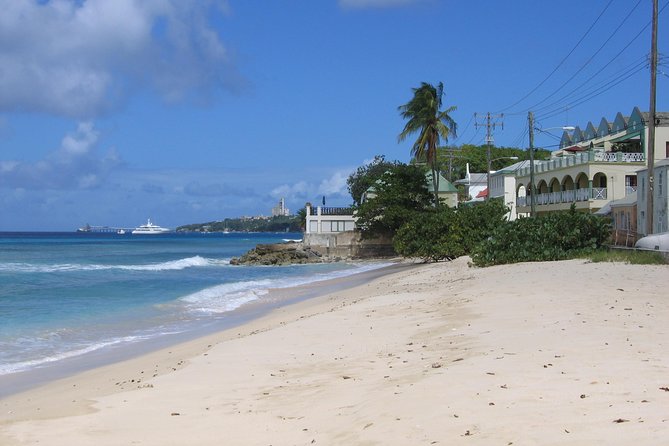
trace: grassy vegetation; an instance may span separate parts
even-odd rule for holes
[[[597,250],[587,256],[591,261],[596,263],[603,262],[621,262],[630,264],[647,265],[660,265],[669,263],[660,253],[649,251],[623,250]]]

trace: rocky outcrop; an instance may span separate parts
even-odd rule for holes
[[[308,246],[304,246],[302,243],[290,242],[289,243],[271,244],[258,244],[255,248],[238,258],[233,258],[229,263],[233,265],[284,265],[293,264],[322,263],[334,260],[323,256],[317,251]]]

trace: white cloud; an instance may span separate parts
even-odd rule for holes
[[[318,183],[313,181],[305,181],[303,180],[293,184],[284,184],[275,188],[270,192],[270,196],[275,199],[285,198],[287,202],[294,206],[302,206],[305,202],[317,200],[320,204],[321,197],[325,196],[328,202],[345,203],[350,203],[350,198],[347,187],[346,180],[352,171],[344,169],[336,171],[329,176]]]
[[[270,194],[275,199],[284,198],[289,201],[303,201],[307,199],[309,195],[309,191],[313,191],[315,189],[305,181],[300,181],[292,185],[284,184],[273,189]]]
[[[226,0],[201,1],[197,0],[53,0],[49,1],[25,0],[0,0],[0,65],[3,71],[0,77],[0,110],[42,112],[77,118],[90,119],[108,111],[117,105],[132,88],[138,85],[147,86],[160,94],[167,101],[208,98],[211,92],[220,89],[237,89],[244,83],[212,23],[211,17],[228,10]]]
[[[350,9],[382,8],[402,6],[418,2],[422,0],[338,0],[340,7]]]
[[[65,154],[74,155],[82,155],[88,153],[93,146],[98,141],[99,132],[95,131],[92,121],[79,123],[76,133],[70,133],[63,138],[61,145],[61,149]]]
[[[318,189],[318,193],[322,195],[332,195],[343,196],[348,194],[347,179],[351,173],[350,171],[337,171],[329,178],[323,180],[320,184]]]
[[[0,160],[0,187],[11,189],[23,188],[31,190],[60,189],[68,190],[79,189],[89,189],[97,187],[102,183],[110,171],[123,163],[114,149],[110,149],[105,155],[99,156],[95,150],[99,135],[92,122],[79,123],[77,130],[65,136],[62,141],[59,149],[48,154],[45,158],[34,163],[29,163],[13,160]]]

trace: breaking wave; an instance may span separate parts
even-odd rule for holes
[[[83,264],[69,263],[45,265],[40,264],[20,263],[6,263],[0,264],[0,272],[21,273],[50,273],[54,272],[119,270],[132,271],[158,271],[181,270],[188,268],[199,267],[212,267],[229,265],[229,259],[212,259],[199,256],[185,258],[152,264],[126,265],[120,264],[113,265],[93,264]]]

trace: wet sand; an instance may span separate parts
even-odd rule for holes
[[[361,285],[283,307],[240,326],[119,363],[106,366],[0,400],[0,444],[101,445],[135,444],[154,445],[235,445],[352,444],[358,445],[457,444],[661,444],[669,438],[669,311],[669,267],[587,263],[581,260],[511,265],[481,269],[468,267],[466,258],[454,262],[424,265],[379,277]]]

